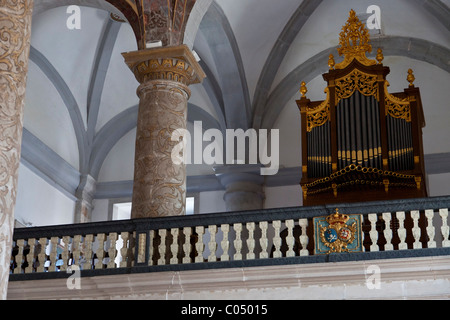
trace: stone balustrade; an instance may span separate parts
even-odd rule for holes
[[[78,267],[82,276],[88,276],[176,270],[187,270],[211,268],[230,268],[234,267],[336,261],[346,261],[445,255],[450,254],[448,211],[450,207],[450,197],[415,199],[337,205],[341,213],[349,214],[362,214],[363,252],[314,255],[313,217],[326,216],[334,212],[336,207],[331,205],[312,207],[300,207],[208,214],[178,217],[149,218],[79,224],[15,229],[10,269],[10,280],[42,279],[56,277],[68,277],[67,273]]]

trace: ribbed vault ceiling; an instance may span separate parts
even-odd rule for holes
[[[429,0],[382,0],[378,1],[352,0],[213,0],[204,16],[196,33],[188,35],[194,39],[193,48],[202,59],[200,63],[208,77],[202,84],[191,86],[192,94],[188,108],[188,122],[202,121],[203,129],[280,128],[280,163],[286,167],[300,167],[300,117],[295,103],[300,82],[306,80],[311,100],[323,99],[324,82],[320,75],[327,70],[327,57],[332,52],[337,56],[338,35],[351,7],[358,13],[364,13],[369,5],[376,4],[381,8],[382,34],[373,39],[373,47],[383,46],[385,58],[384,64],[391,67],[391,91],[400,91],[407,86],[406,72],[409,67],[415,70],[416,84],[421,90],[427,126],[424,130],[425,154],[450,153],[449,135],[450,102],[450,18],[449,1]],[[111,20],[110,13],[121,13],[107,1],[54,1],[35,0],[35,11],[33,17],[30,63],[24,121],[24,160],[39,170],[44,170],[55,179],[76,174],[89,174],[101,182],[132,180],[134,141],[138,99],[136,95],[137,82],[123,61],[121,53],[138,49],[131,25]],[[65,9],[72,4],[79,5],[81,10],[81,29],[70,30],[65,26],[69,15]],[[210,165],[188,165],[188,175],[208,175],[213,173]],[[43,168],[42,161],[58,164],[52,170]],[[71,194],[76,185],[63,187]]]

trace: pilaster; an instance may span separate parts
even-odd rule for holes
[[[225,188],[225,193],[223,198],[225,202],[227,211],[238,211],[262,209],[265,197],[263,186],[264,184],[264,177],[260,173],[261,165],[247,165],[230,165],[218,166],[214,168],[216,176]]]
[[[95,195],[96,187],[96,180],[90,175],[86,174],[81,176],[80,183],[75,195],[76,195],[77,199],[75,206],[75,212],[74,223],[80,223],[91,222],[92,216],[93,204],[93,200]]]

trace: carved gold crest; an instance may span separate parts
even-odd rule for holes
[[[335,253],[355,251],[362,251],[361,236],[361,215],[348,215],[339,213],[338,208],[334,213],[326,217],[315,218],[314,224],[315,228],[316,253]]]

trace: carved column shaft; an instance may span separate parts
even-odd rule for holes
[[[186,173],[185,164],[174,163],[172,159],[172,150],[180,141],[172,141],[172,134],[175,130],[186,129],[187,113],[187,104],[190,94],[188,85],[199,82],[204,78],[204,74],[188,48],[185,45],[181,46],[142,50],[123,54],[127,64],[134,73],[137,80],[141,83],[137,91],[140,100],[137,124],[134,178],[131,218],[185,215]]]
[[[0,47],[0,167],[0,299],[6,299],[8,283],[14,221],[14,209],[16,198],[23,123],[23,108],[25,97],[25,89],[28,66],[33,0],[20,0],[16,1],[6,0],[1,2],[0,11],[0,32],[1,36]]]
[[[140,100],[136,139],[135,164],[133,194],[132,218],[165,216],[170,215],[185,215],[186,183],[186,171],[185,164],[174,164],[171,157],[171,153],[177,142],[171,140],[172,132],[177,129],[186,129],[187,109],[187,102],[190,92],[187,87],[174,81],[162,80],[146,81],[138,87],[138,93]]]

